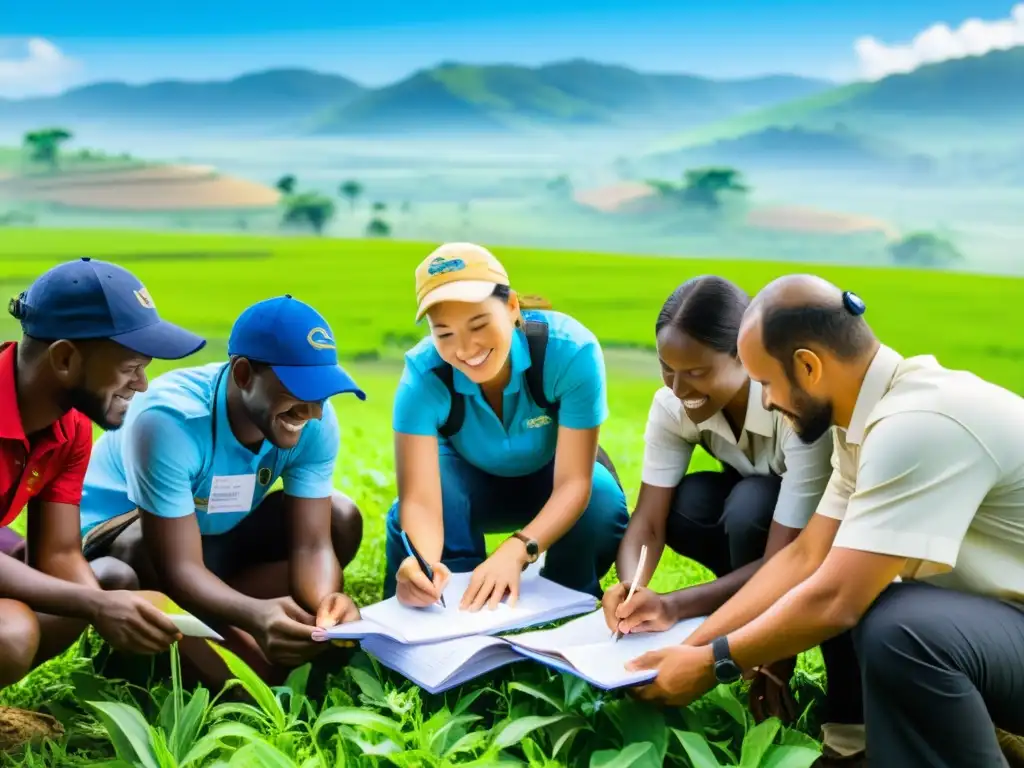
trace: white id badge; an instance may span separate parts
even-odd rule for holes
[[[211,514],[220,513],[226,513],[251,512],[256,480],[255,474],[241,475],[215,476],[212,481],[208,503],[207,512]]]

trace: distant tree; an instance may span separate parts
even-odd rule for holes
[[[947,239],[930,232],[916,232],[908,235],[889,246],[889,253],[895,263],[906,266],[945,267],[962,262],[964,258],[963,254]]]
[[[357,201],[363,192],[363,186],[357,180],[348,180],[341,184],[339,191],[340,196],[348,200],[352,210],[354,210]]]
[[[391,227],[386,221],[378,217],[374,217],[368,224],[366,230],[366,235],[370,237],[389,237],[391,233]]]
[[[320,235],[327,224],[334,216],[336,212],[336,208],[332,199],[315,192],[305,192],[288,196],[284,201],[285,211],[283,220],[285,224],[294,225],[307,225]]]
[[[371,208],[374,213],[382,213],[387,210],[387,206],[385,202],[377,201],[372,204]]]
[[[32,161],[47,164],[56,170],[59,161],[60,145],[64,142],[69,140],[74,136],[71,132],[62,128],[50,128],[25,133],[23,139],[24,146],[30,150]]]
[[[734,193],[746,194],[750,188],[742,182],[740,170],[727,167],[708,167],[689,170],[685,172],[682,199],[688,203],[713,210],[720,208],[723,203],[723,195]]]
[[[288,174],[281,177],[277,182],[275,186],[285,196],[291,195],[294,193],[297,183],[296,175]]]
[[[570,177],[566,174],[562,174],[547,182],[546,187],[547,191],[558,197],[567,198],[572,196],[573,190],[573,186]]]

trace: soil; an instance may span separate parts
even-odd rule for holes
[[[18,709],[6,707],[0,707],[0,751],[11,752],[31,742],[60,738],[64,733],[64,728],[59,721],[49,715]]]

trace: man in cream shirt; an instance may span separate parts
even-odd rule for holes
[[[770,283],[752,303],[741,330],[739,352],[751,378],[761,382],[766,407],[785,413],[803,439],[811,441],[836,426],[832,478],[814,517],[796,541],[767,564],[683,645],[639,658],[635,666],[658,669],[658,678],[639,695],[683,703],[748,669],[803,651],[851,629],[862,674],[868,765],[917,768],[1006,766],[993,726],[1024,735],[1024,439],[1024,399],[966,372],[945,369],[931,356],[906,358],[879,343],[861,316],[865,308],[859,298],[817,278],[793,275]]]

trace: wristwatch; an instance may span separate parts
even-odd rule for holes
[[[534,563],[539,557],[539,545],[537,541],[528,537],[520,531],[512,533],[513,537],[518,539],[524,543],[527,557],[527,565]]]
[[[719,636],[711,642],[714,659],[714,671],[716,679],[719,683],[729,684],[739,679],[742,675],[742,671],[732,658],[730,652],[727,636]]]

